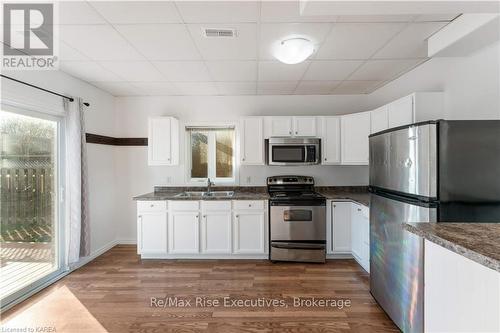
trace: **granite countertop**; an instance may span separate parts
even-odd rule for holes
[[[367,187],[358,186],[360,187],[318,187],[317,192],[323,195],[328,199],[335,200],[342,200],[353,201],[369,207],[370,205],[370,194],[368,191]]]
[[[266,186],[258,186],[256,187],[214,187],[212,191],[235,191],[234,195],[230,198],[214,197],[176,197],[177,194],[186,191],[205,191],[207,187],[155,187],[155,191],[153,192],[137,196],[132,199],[137,200],[196,200],[269,200]],[[370,195],[366,187],[360,186],[351,187],[345,186],[340,187],[317,187],[316,191],[324,196],[328,199],[353,201],[369,207]]]
[[[474,261],[487,267],[500,272],[500,223],[405,223],[404,228],[410,232]]]

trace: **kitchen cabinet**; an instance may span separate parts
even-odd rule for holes
[[[500,273],[425,239],[424,244],[424,282],[424,332],[500,332],[500,323],[499,319],[500,307]]]
[[[313,116],[297,116],[293,117],[282,116],[278,117],[266,117],[265,119],[268,130],[268,135],[265,137],[313,137],[317,136],[317,117]]]
[[[316,117],[312,116],[300,116],[298,117],[293,117],[293,136],[302,137],[313,137],[317,135],[316,126]]]
[[[152,166],[165,165],[179,165],[179,124],[177,119],[173,117],[152,117],[148,119],[148,165]]]
[[[232,250],[232,246],[231,242],[232,238],[231,234],[232,228],[231,201],[202,201],[202,208],[201,231],[201,253],[225,253],[229,254]]]
[[[388,127],[391,128],[410,124],[414,123],[414,118],[413,95],[409,95],[399,99],[387,105],[387,111]]]
[[[369,255],[370,257],[369,248],[369,217],[368,208],[359,204],[352,204],[351,209],[351,251],[353,256],[358,263],[369,273]]]
[[[234,222],[234,232],[233,236],[234,248],[234,253],[245,254],[265,254],[265,213],[261,211],[256,211],[246,210],[244,211],[235,211],[233,220]]]
[[[326,165],[333,164],[338,164],[341,162],[340,135],[341,131],[340,126],[340,117],[323,117],[322,122],[322,164]]]
[[[369,161],[369,141],[368,136],[370,135],[371,125],[371,121],[370,112],[361,112],[363,113],[358,113],[341,116],[341,163],[347,165],[367,165]]]
[[[264,165],[265,161],[264,156],[264,146],[263,123],[263,117],[246,117],[241,120],[240,150],[240,160],[242,165]]]
[[[331,226],[332,233],[331,237],[332,241],[332,253],[351,253],[351,206],[354,205],[350,202],[346,202],[334,201],[331,206],[332,212],[332,228]]]
[[[273,137],[287,137],[292,136],[293,132],[293,117],[269,117],[267,118],[270,124],[270,136]]]
[[[137,250],[138,254],[156,253],[167,252],[167,211],[143,211],[138,211],[137,237]]]
[[[385,130],[389,128],[388,113],[388,109],[386,105],[383,106],[378,108],[372,111],[371,112],[371,134],[376,133]]]
[[[199,211],[172,211],[169,213],[168,226],[168,251],[173,254],[177,253],[186,254],[192,254],[199,253]]]

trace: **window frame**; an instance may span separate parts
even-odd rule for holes
[[[193,123],[187,123],[184,125],[185,139],[185,159],[186,163],[185,174],[186,184],[190,185],[205,186],[209,177],[212,182],[216,185],[239,185],[239,167],[237,164],[238,159],[237,156],[239,152],[237,148],[238,146],[238,124],[234,122],[195,122]],[[220,127],[233,127],[233,138],[232,142],[233,146],[233,155],[232,157],[233,173],[231,178],[226,178],[216,177],[216,138],[215,131],[206,131],[208,134],[208,178],[193,178],[191,176],[192,161],[191,146],[191,136],[188,127],[211,127],[215,128]]]

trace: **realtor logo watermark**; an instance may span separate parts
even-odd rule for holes
[[[2,69],[7,70],[58,70],[58,58],[56,53],[58,41],[56,34],[55,13],[55,3],[3,3],[3,46]]]

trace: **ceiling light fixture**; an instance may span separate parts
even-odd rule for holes
[[[274,57],[280,61],[286,64],[296,64],[302,62],[312,55],[314,51],[314,47],[313,43],[309,40],[305,38],[290,38],[277,43],[275,45],[273,52]]]

